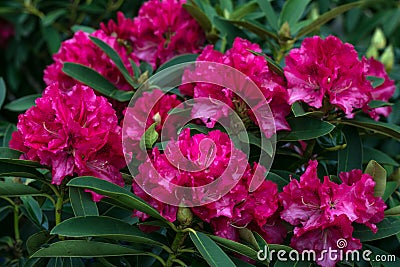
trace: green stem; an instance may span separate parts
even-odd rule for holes
[[[64,193],[62,190],[57,199],[57,201],[55,209],[55,222],[57,226],[61,221],[62,211],[63,205],[63,201]]]
[[[14,204],[14,227],[15,239],[17,242],[20,241],[19,223],[19,209],[18,205]]]
[[[188,234],[187,232],[179,231],[176,235],[174,240],[171,246],[171,250],[173,251],[173,254],[170,254],[166,263],[166,266],[168,267],[172,267],[174,262],[176,262],[176,259],[179,254],[180,254],[179,252],[180,248],[185,240]]]
[[[162,265],[163,266],[167,266],[166,262],[159,256],[155,254],[151,253],[145,253],[148,255],[158,260]]]

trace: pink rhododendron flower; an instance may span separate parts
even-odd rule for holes
[[[283,207],[281,214],[281,218],[286,221],[295,226],[292,242],[293,247],[301,251],[305,249],[313,249],[318,252],[330,247],[335,248],[337,239],[342,238],[347,240],[348,244],[345,250],[359,249],[361,246],[359,240],[352,238],[352,222],[364,224],[372,229],[373,233],[377,231],[376,223],[384,219],[384,211],[386,207],[382,198],[374,196],[374,189],[375,183],[370,175],[366,174],[362,174],[361,170],[353,170],[349,172],[343,172],[338,175],[342,181],[340,185],[330,181],[328,176],[324,177],[323,183],[317,176],[317,161],[310,161],[305,173],[300,177],[300,181],[294,179],[287,185],[283,188],[283,192],[279,194],[279,199]],[[334,266],[335,261],[327,259],[316,261],[323,266]]]
[[[60,185],[65,177],[76,175],[88,175],[95,176],[122,186],[124,182],[119,171],[125,165],[120,138],[120,129],[115,112],[106,99],[100,96],[96,96],[91,88],[81,85],[75,85],[69,91],[61,90],[59,83],[53,83],[45,89],[43,97],[36,99],[36,105],[19,116],[19,120],[17,125],[18,131],[14,133],[9,147],[25,151],[24,158],[37,161],[44,165],[51,167],[53,176],[52,184]]]
[[[396,88],[394,81],[390,79],[387,73],[386,73],[384,65],[380,62],[372,58],[369,59],[363,58],[363,62],[367,68],[366,75],[371,76],[382,78],[384,79],[384,82],[375,88],[371,90],[372,100],[388,101],[392,96],[395,92]],[[380,115],[385,116],[383,117],[388,117],[391,111],[392,111],[391,107],[381,107],[372,109],[365,105],[363,109],[365,112],[369,113],[370,116],[376,120],[378,120]]]
[[[199,25],[182,6],[185,0],[149,0],[141,6],[138,16],[134,20],[133,33],[130,40],[133,42],[133,51],[138,58],[151,64],[155,68],[171,58],[177,55],[188,53],[199,53],[205,40],[205,34]]]
[[[151,195],[170,194],[156,185],[163,182],[162,177],[175,185],[197,187],[208,184],[218,179],[231,163],[234,167],[247,161],[245,154],[234,147],[228,135],[217,130],[204,134],[198,134],[190,136],[190,129],[184,129],[180,135],[178,141],[169,142],[163,155],[156,147],[149,159],[139,166],[139,172],[135,179],[139,184],[146,183],[146,188],[151,188]],[[258,189],[250,193],[249,186],[255,172],[256,167],[264,168],[255,164],[252,168],[248,163],[245,171],[238,182],[228,193],[217,200],[205,205],[190,208],[194,215],[206,222],[210,223],[217,235],[237,241],[239,236],[238,227],[250,227],[271,241],[279,243],[283,241],[287,230],[280,224],[278,218],[271,219],[278,209],[278,198],[277,185],[270,181],[264,181]],[[171,221],[176,220],[177,207],[163,203],[146,194],[135,182],[132,190],[159,211],[164,217]],[[173,157],[177,154],[176,149],[180,150],[184,157],[191,160],[194,165],[207,168],[192,172],[178,167]],[[207,150],[204,140],[212,139],[214,146],[212,156],[202,153]],[[134,214],[143,219],[148,219],[147,215],[134,210]],[[237,158],[232,158],[233,150],[239,152]],[[235,180],[228,181],[224,179],[221,183],[231,183]],[[155,168],[150,167],[151,163]],[[149,183],[154,185],[149,187]],[[192,197],[201,197],[197,195]]]
[[[122,12],[117,12],[117,22],[110,20],[106,23],[101,23],[100,26],[101,30],[108,36],[116,37],[118,38],[117,40],[120,44],[125,45],[128,50],[127,53],[131,48],[132,50],[132,43],[130,43],[130,39],[133,33],[134,25],[134,20],[130,18],[126,18]]]
[[[375,233],[377,229],[375,224],[383,219],[383,212],[386,207],[382,199],[374,196],[374,189],[375,183],[370,175],[366,174],[362,174],[360,170],[354,170],[350,172],[340,174],[343,184],[338,184],[334,183],[326,176],[322,183],[317,176],[317,161],[311,161],[304,174],[300,177],[300,181],[293,179],[288,185],[284,187],[283,192],[278,195],[284,210],[281,213],[281,218],[293,225],[297,226],[294,231],[297,236],[311,228],[318,226],[331,221],[336,217],[342,214],[346,215],[350,221],[364,224],[371,228]]]
[[[329,103],[342,110],[349,117],[353,116],[354,109],[358,109],[363,107],[372,99],[371,94],[372,87],[370,82],[366,78],[365,68],[363,63],[358,58],[357,53],[352,45],[346,43],[342,43],[337,37],[332,36],[322,39],[318,36],[304,39],[300,48],[296,49],[292,49],[286,58],[286,66],[284,69],[288,84],[289,100],[289,105],[297,101],[302,101],[313,107],[318,108],[325,106],[324,99],[326,98]]]
[[[150,92],[145,92],[137,99],[132,107],[128,107],[125,113],[123,131],[124,129],[124,153],[128,155],[131,158],[144,159],[146,155],[140,148],[140,142],[145,132],[152,124],[156,123],[155,129],[160,136],[162,130],[166,131],[172,126],[164,127],[164,122],[168,116],[168,112],[177,106],[182,103],[176,97],[176,95],[168,95],[158,89]]]
[[[306,232],[299,236],[295,235],[291,241],[291,246],[300,252],[307,250],[314,250],[316,257],[316,261],[320,266],[327,267],[334,267],[339,260],[342,260],[340,255],[345,255],[347,251],[352,251],[361,249],[362,245],[358,239],[352,237],[353,228],[351,225],[351,221],[344,215],[340,215],[332,221],[316,227],[311,228]],[[345,259],[345,256],[342,257]]]
[[[249,51],[262,52],[259,46],[241,38],[236,38],[231,49],[224,54],[214,50],[212,46],[207,46],[197,60],[220,63],[234,68],[246,75],[259,87],[266,102],[270,107],[274,117],[276,130],[289,130],[290,128],[285,119],[290,111],[290,107],[287,102],[288,96],[284,79],[269,69],[267,63],[266,59],[262,56],[255,55]],[[206,104],[198,103],[194,106],[192,114],[193,117],[201,118],[208,127],[213,127],[215,123],[219,118],[227,116],[229,107],[239,113],[241,117],[246,117],[255,123],[257,122],[252,110],[229,89],[210,83],[199,83],[195,84],[185,84],[180,87],[181,92],[189,96],[193,96],[195,100],[200,97],[205,97],[219,100],[227,105],[226,109],[217,108],[213,108]],[[213,75],[213,69],[196,69],[194,74],[190,71],[186,71],[183,77],[183,83],[193,80],[191,77],[206,75],[208,76]],[[237,85],[242,94],[248,99],[253,99],[256,94]],[[271,125],[260,125],[260,127],[267,137],[271,136]],[[222,74],[214,74],[213,78],[223,80],[231,80],[233,84],[236,77],[217,77]]]
[[[89,39],[89,35],[100,39],[114,49],[119,55],[130,74],[133,75],[130,59],[138,64],[138,60],[134,53],[130,53],[127,48],[119,43],[117,37],[111,32],[105,32],[101,30],[98,30],[91,34],[80,31],[76,32],[72,38],[63,42],[61,45],[60,50],[55,54],[53,56],[54,63],[48,66],[44,72],[44,80],[47,85],[49,85],[54,82],[58,82],[63,89],[68,89],[78,82],[62,72],[63,64],[66,62],[78,63],[95,70],[112,83],[119,89],[127,91],[133,89],[126,80],[110,58],[98,47]]]

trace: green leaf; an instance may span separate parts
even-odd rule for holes
[[[118,203],[121,207],[125,207],[133,210],[134,209],[141,211],[155,218],[169,223],[169,221],[159,214],[159,212],[147,203],[130,192],[125,189],[118,186],[112,183],[95,177],[87,176],[83,176],[72,179],[66,186],[75,187],[92,190],[97,193],[111,198]]]
[[[156,141],[158,140],[159,135],[155,128],[156,127],[158,123],[156,122],[154,122],[145,132],[140,141],[140,148],[143,150],[147,149],[151,149]]]
[[[96,31],[96,29],[94,29],[94,28],[82,25],[75,25],[71,27],[71,30],[75,33],[79,31],[82,31],[86,33],[90,34]]]
[[[8,215],[13,209],[14,208],[10,205],[6,206],[4,206],[0,207],[0,222],[5,219]]]
[[[42,96],[39,94],[34,94],[32,95],[28,95],[15,100],[5,105],[4,108],[5,109],[16,112],[20,112],[25,111],[35,105],[35,100]]]
[[[378,197],[382,197],[384,194],[386,187],[387,174],[385,169],[375,161],[371,160],[368,164],[364,172],[372,176],[376,184],[374,190],[374,195]]]
[[[270,171],[265,179],[270,180],[277,184],[279,192],[280,191],[282,191],[283,187],[287,185],[290,181],[289,179],[286,179],[279,175]]]
[[[47,242],[50,238],[49,232],[44,230],[33,234],[27,240],[26,245],[28,252],[29,255],[31,255],[40,249],[41,246]]]
[[[386,186],[385,191],[382,197],[383,201],[386,201],[396,190],[399,186],[397,182],[392,181],[388,181],[387,183],[386,181]]]
[[[0,196],[7,197],[14,197],[27,195],[31,195],[35,196],[42,195],[42,193],[38,190],[32,187],[23,184],[11,182],[0,182]]]
[[[6,87],[4,81],[4,80],[1,76],[0,79],[0,110],[2,106],[6,97]]]
[[[254,51],[249,51],[256,55],[262,56],[266,59],[268,67],[274,72],[283,78],[286,79],[284,75],[284,72],[281,66],[276,62],[268,56],[263,53],[256,52]]]
[[[400,220],[392,218],[391,219],[387,218],[386,218],[381,221],[382,222],[376,224],[378,230],[376,234],[374,234],[371,230],[371,229],[364,225],[359,224],[355,225],[353,233],[353,237],[356,238],[360,239],[361,242],[364,242],[376,240],[380,239],[400,233]]]
[[[23,205],[21,207],[21,211],[34,223],[38,226],[41,227],[43,220],[43,213],[38,203],[32,196],[25,195],[20,197],[22,201]]]
[[[385,153],[381,151],[370,147],[364,146],[363,149],[363,162],[366,163],[372,160],[374,160],[381,164],[384,164],[394,166],[399,166],[399,163],[397,162],[388,155]]]
[[[150,234],[146,234],[139,230],[138,226],[133,226],[121,220],[110,217],[100,216],[88,216],[84,217],[76,217],[65,220],[52,229],[51,234],[61,235],[61,236],[81,238],[84,237],[98,237],[144,244],[153,245],[161,247],[165,247],[166,245],[154,235]]]
[[[400,205],[386,210],[385,210],[384,214],[386,215],[384,216],[400,216]]]
[[[372,108],[377,108],[381,107],[392,106],[393,104],[394,103],[390,103],[385,101],[375,100],[371,100],[368,104],[369,107]]]
[[[221,9],[225,12],[231,13],[233,9],[233,7],[232,0],[219,0],[219,2]]]
[[[296,24],[295,23],[299,21],[305,10],[310,1],[311,0],[287,0],[284,5],[280,14],[279,20],[278,21],[280,26],[282,26],[287,21],[291,28],[292,27]]]
[[[45,180],[45,177],[39,172],[34,168],[22,165],[16,164],[12,164],[8,162],[2,162],[0,159],[0,177],[12,176],[19,177],[37,179],[41,180]],[[19,161],[17,160],[13,160],[14,161]],[[12,160],[8,160],[8,161],[12,161]]]
[[[102,51],[106,53],[108,57],[112,60],[125,79],[133,88],[133,89],[139,86],[139,84],[134,81],[127,69],[118,53],[111,47],[108,44],[101,40],[95,37],[91,36],[90,37],[91,41],[97,45]]]
[[[265,16],[269,24],[272,28],[273,30],[278,31],[279,27],[278,26],[278,19],[274,10],[273,9],[271,4],[269,0],[257,0],[257,2],[261,9],[265,14]]]
[[[370,81],[371,81],[371,83],[373,87],[374,88],[375,88],[381,85],[385,82],[385,79],[380,77],[372,76],[366,76],[366,79]]]
[[[205,13],[198,7],[193,5],[187,4],[182,4],[183,8],[185,8],[188,13],[196,20],[206,33],[211,31],[212,27],[212,23],[211,22]]]
[[[306,112],[303,108],[301,104],[302,103],[296,102],[292,104],[291,109],[295,117],[310,116],[318,117],[322,117],[323,116],[323,112],[319,111],[312,111]]]
[[[52,244],[49,247],[43,248],[34,253],[31,257],[104,257],[113,256],[136,255],[147,255],[147,253],[143,252],[130,248],[114,244],[108,243],[99,242],[82,240],[68,240],[64,241],[60,241]]]
[[[22,152],[8,148],[9,147],[0,147],[0,159],[19,159],[20,155],[21,157]]]
[[[235,252],[248,257],[255,260],[258,260],[257,255],[257,251],[252,248],[248,246],[231,240],[216,236],[210,235],[209,237],[213,240],[219,245],[226,249],[231,250],[229,251]]]
[[[184,55],[179,55],[174,57],[161,65],[157,70],[156,72],[159,72],[169,67],[179,64],[196,61],[196,60],[199,55],[197,54],[182,54]]]
[[[291,132],[280,132],[278,135],[278,141],[291,141],[308,140],[316,138],[323,135],[327,134],[333,130],[336,127],[330,123],[320,120],[308,117],[299,117],[295,118],[291,118],[287,120],[291,128]]]
[[[345,119],[338,122],[341,123],[351,125],[368,130],[387,136],[400,140],[400,126],[388,123],[377,121],[374,120],[366,117],[357,116],[353,119],[349,120]]]
[[[42,25],[46,27],[51,25],[52,24],[59,18],[65,14],[67,10],[65,9],[56,9],[58,10],[54,10],[48,13],[41,19]]]
[[[346,147],[338,152],[338,161],[337,176],[341,172],[346,172],[350,171],[354,169],[362,169],[362,161],[363,157],[362,152],[362,145],[358,130],[352,127],[343,127],[342,131],[347,144]]]
[[[260,24],[255,21],[245,20],[247,21],[241,20],[227,20],[231,23],[246,29],[254,33],[260,37],[264,39],[268,39],[271,38],[277,41],[278,41],[278,36],[274,33],[266,29],[265,28],[263,25],[258,25]]]
[[[218,267],[222,266],[227,267],[236,267],[232,261],[225,253],[211,238],[204,234],[200,232],[190,232],[189,234],[191,239],[200,253],[207,262],[211,267]]]
[[[358,2],[354,2],[342,5],[332,9],[329,11],[323,14],[306,26],[300,30],[299,31],[296,36],[296,40],[303,36],[308,34],[316,30],[323,25],[332,19],[349,10],[353,8],[361,6],[364,2],[365,1],[356,1]]]
[[[12,133],[17,130],[17,128],[13,123],[9,123],[5,131],[3,139],[3,143],[2,146],[4,147],[8,147],[9,143],[12,138]]]
[[[243,18],[250,13],[251,13],[256,10],[257,10],[258,6],[257,2],[255,1],[250,1],[236,9],[232,13],[229,17],[229,19],[235,20],[239,20]]]
[[[117,100],[121,102],[125,102],[130,100],[135,92],[131,91],[125,91],[119,90],[110,82],[100,74],[94,70],[88,67],[83,65],[70,62],[65,62],[62,70],[66,74],[71,77],[83,83],[97,91],[106,96]]]
[[[93,215],[98,216],[99,214],[98,209],[96,204],[91,198],[90,193],[86,193],[82,190],[78,188],[70,188],[69,191],[70,200],[72,208],[74,212],[75,216],[88,216]]]
[[[46,166],[41,165],[39,162],[35,161],[27,160],[23,160],[12,158],[0,158],[0,163],[6,163],[14,165],[18,165],[27,167],[38,168],[46,168]],[[0,167],[0,172],[1,174],[2,170]],[[41,175],[40,173],[36,172],[37,173],[40,175]],[[17,152],[19,152],[18,150]],[[16,168],[18,168],[17,166]]]
[[[61,38],[59,33],[55,28],[51,26],[47,26],[47,27],[42,26],[41,29],[42,35],[47,44],[48,49],[50,54],[55,54],[59,50],[61,43]]]

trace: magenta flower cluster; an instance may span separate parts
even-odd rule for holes
[[[322,182],[317,176],[317,161],[311,161],[300,180],[292,179],[279,194],[277,184],[266,179],[254,192],[249,192],[251,179],[261,172],[255,172],[256,166],[267,172],[264,167],[249,161],[245,153],[237,149],[227,133],[214,129],[206,134],[191,134],[190,129],[183,129],[176,140],[170,140],[164,151],[154,148],[143,152],[143,136],[150,125],[160,135],[169,112],[182,103],[182,99],[157,89],[142,94],[133,107],[105,97],[63,73],[62,69],[65,62],[79,63],[98,72],[118,89],[125,91],[136,90],[126,80],[115,64],[89,37],[96,37],[117,51],[130,75],[134,76],[132,64],[149,63],[154,70],[173,57],[187,53],[200,53],[197,61],[219,63],[239,70],[257,85],[271,110],[275,121],[274,131],[267,125],[259,125],[251,109],[229,88],[209,83],[187,83],[178,88],[184,97],[193,98],[195,103],[191,115],[202,126],[214,128],[219,119],[228,115],[227,110],[205,106],[195,100],[203,97],[219,100],[238,113],[248,127],[258,126],[267,138],[279,131],[291,131],[286,119],[294,102],[301,102],[313,110],[322,110],[326,115],[333,113],[351,118],[360,110],[377,120],[381,116],[388,117],[391,107],[372,108],[368,106],[371,100],[388,101],[395,91],[394,81],[390,80],[382,63],[374,59],[359,58],[355,48],[333,36],[305,38],[300,48],[292,49],[286,57],[286,68],[279,74],[269,66],[260,46],[242,38],[236,38],[230,49],[223,53],[217,50],[211,45],[205,46],[205,34],[199,25],[182,6],[183,0],[149,0],[141,8],[137,17],[130,19],[119,13],[116,21],[101,24],[100,28],[92,33],[76,32],[72,38],[63,42],[59,51],[53,57],[54,62],[44,71],[44,80],[47,86],[42,97],[36,100],[36,105],[19,116],[17,131],[13,134],[10,147],[24,152],[22,158],[37,161],[52,170],[52,184],[60,185],[73,176],[91,175],[124,187],[120,170],[126,166],[122,145],[121,115],[127,113],[124,144],[130,152],[126,156],[131,160],[142,160],[135,180],[154,185],[152,192],[146,192],[134,181],[132,185],[133,192],[155,208],[169,221],[174,222],[177,218],[178,207],[161,202],[149,195],[166,194],[157,187],[162,178],[178,186],[197,187],[216,181],[228,166],[246,166],[241,179],[226,181],[236,185],[225,195],[209,204],[189,208],[194,216],[209,224],[216,235],[239,242],[242,227],[259,233],[268,243],[283,243],[290,228],[294,228],[290,246],[298,250],[314,249],[319,253],[328,247],[335,248],[338,239],[345,239],[349,245],[343,251],[362,248],[360,241],[352,236],[354,224],[364,224],[376,233],[376,224],[382,220],[386,206],[381,198],[373,196],[375,183],[370,175],[354,170],[339,175],[340,183],[335,183],[325,176]],[[178,151],[197,166],[206,168],[193,172],[181,169],[173,163]],[[213,161],[199,149],[205,139],[213,140]],[[204,75],[202,68],[184,72],[183,83],[195,75]],[[385,80],[379,85],[374,87],[367,76],[374,76]],[[323,266],[334,266],[335,262],[328,258],[317,262]],[[143,221],[150,217],[139,211],[133,211]],[[243,95],[253,95],[243,87]],[[97,201],[102,197],[93,193],[93,199]],[[151,104],[154,99],[159,99],[155,106]],[[132,116],[131,109],[139,110]]]

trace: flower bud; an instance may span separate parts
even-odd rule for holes
[[[177,215],[177,219],[180,224],[184,226],[188,226],[192,223],[193,217],[193,215],[190,209],[186,207],[179,207],[178,210]]]

